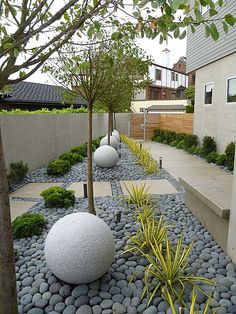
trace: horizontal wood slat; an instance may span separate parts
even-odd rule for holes
[[[146,139],[151,139],[153,135],[153,131],[158,128],[160,129],[173,131],[177,133],[193,134],[193,114],[152,114],[148,113],[150,114],[146,114]],[[144,114],[138,113],[139,114],[132,113],[130,116],[130,137],[137,139],[144,139],[144,130],[141,125],[144,125]]]

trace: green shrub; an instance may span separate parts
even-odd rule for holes
[[[54,186],[55,187],[51,187],[46,190],[42,191],[40,195],[44,198],[45,203],[46,207],[52,208],[56,208],[63,207],[67,208],[74,205],[75,201],[74,191],[67,190],[62,187]]]
[[[157,137],[161,135],[160,134],[161,129],[155,129],[153,133],[152,140],[153,141],[157,141]]]
[[[13,237],[15,238],[19,238],[30,237],[34,235],[40,235],[42,232],[42,230],[46,223],[46,221],[43,215],[36,213],[26,213],[16,218],[12,223],[12,229]]]
[[[209,153],[206,157],[206,161],[209,163],[215,163],[217,158],[219,154],[216,152],[213,152]]]
[[[187,150],[190,154],[195,154],[196,148],[198,148],[194,145]]]
[[[188,105],[185,107],[186,113],[194,113],[194,106],[192,105]]]
[[[202,154],[202,147],[196,147],[195,151],[192,153],[199,156],[203,155]]]
[[[72,165],[78,162],[82,162],[83,161],[83,157],[76,152],[73,153],[71,152],[67,153],[65,153],[60,156],[59,159],[60,159],[64,160],[69,161],[70,165]]]
[[[235,142],[232,142],[228,144],[225,150],[226,158],[227,158],[226,161],[226,165],[229,170],[233,170],[234,168],[235,149]]]
[[[176,147],[178,143],[178,142],[179,141],[175,140],[170,143],[170,144],[172,147]]]
[[[197,146],[198,142],[198,140],[197,135],[185,135],[184,140],[183,138],[184,143],[183,147],[186,151],[187,150],[193,146]]]
[[[184,146],[184,139],[182,140],[180,140],[177,145],[176,147],[179,149],[182,149]]]
[[[76,153],[77,153],[83,157],[87,157],[87,144],[83,144],[83,145],[72,147],[71,151],[69,152]]]
[[[215,138],[213,138],[209,136],[205,136],[203,137],[202,150],[202,156],[205,157],[210,153],[212,152],[216,152],[216,143],[214,139]]]
[[[176,141],[179,142],[183,140],[185,136],[185,134],[183,133],[177,133],[176,136]]]
[[[222,154],[221,156],[219,153],[216,159],[215,163],[220,166],[226,166],[227,158],[226,154]]]
[[[69,161],[60,159],[55,159],[49,163],[47,168],[47,172],[49,175],[60,176],[64,175],[66,173],[70,170],[71,166]]]
[[[164,140],[165,144],[169,144],[174,140],[176,139],[176,133],[172,131],[164,131]]]
[[[14,163],[10,163],[10,170],[9,174],[7,174],[8,183],[9,187],[10,187],[15,184],[23,180],[25,177],[28,171],[28,167],[27,164],[22,161],[21,161]]]
[[[100,148],[100,138],[96,139],[95,138],[92,142],[92,146],[93,145],[95,149],[93,150],[96,150],[99,146]]]

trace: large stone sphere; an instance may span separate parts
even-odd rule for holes
[[[46,260],[50,269],[59,279],[72,284],[80,284],[94,281],[101,277],[109,268],[113,260],[115,253],[115,242],[111,231],[105,222],[96,216],[88,213],[81,212],[67,215],[55,223],[48,234],[45,244],[45,254]]]
[[[117,134],[119,137],[119,132],[118,131],[114,129],[113,132]]]
[[[118,133],[113,131],[112,134],[112,136],[116,138],[119,144],[120,141],[120,137]]]
[[[119,146],[119,144],[116,138],[112,136],[110,136],[110,145],[116,149],[117,150]],[[102,138],[100,142],[100,146],[107,145],[108,145],[108,136],[106,136]]]
[[[119,156],[116,150],[111,146],[107,145],[102,145],[104,146],[100,146],[94,153],[94,161],[97,166],[104,168],[109,168],[114,167],[117,163],[119,159]]]

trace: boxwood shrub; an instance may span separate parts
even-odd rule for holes
[[[226,160],[226,165],[229,170],[233,170],[234,168],[235,149],[235,142],[232,142],[228,144],[225,150]]]
[[[49,175],[60,176],[64,175],[66,173],[70,170],[71,166],[70,162],[68,160],[56,159],[55,159],[48,164],[47,168],[47,172]]]
[[[14,163],[10,163],[9,173],[7,175],[8,183],[10,189],[14,184],[15,184],[23,180],[25,177],[28,171],[28,167],[27,164],[22,161],[21,161]]]
[[[198,144],[198,139],[197,135],[185,135],[184,140],[183,138],[184,143],[183,148],[186,150],[190,149],[193,145],[194,146],[196,147]]]
[[[213,137],[207,136],[207,135],[203,137],[202,148],[202,156],[205,157],[210,153],[212,152],[216,152],[216,143]]]
[[[76,163],[81,162],[82,162],[84,158],[82,157],[84,156],[82,156],[76,152],[67,152],[69,153],[65,153],[60,156],[59,159],[65,160],[69,162],[71,166],[72,165]]]
[[[216,163],[216,160],[219,154],[218,153],[213,151],[214,152],[209,153],[206,157],[206,161],[209,163]]]
[[[216,159],[215,163],[220,166],[224,166],[225,168],[226,164],[227,158],[226,154],[221,154],[223,155],[219,154],[218,155]]]
[[[34,235],[40,235],[46,223],[44,216],[38,213],[26,213],[16,218],[12,223],[12,229],[13,237],[15,238],[19,238],[30,237]]]
[[[40,194],[44,199],[46,207],[53,208],[58,208],[62,207],[67,208],[74,205],[75,201],[74,191],[68,190],[62,187],[54,186],[55,187],[51,187],[41,192],[41,194]]]

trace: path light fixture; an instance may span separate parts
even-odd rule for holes
[[[162,169],[162,157],[159,157],[159,168]]]
[[[142,142],[139,143],[140,148],[142,148]]]
[[[121,220],[121,211],[117,211],[116,214],[116,221],[118,224]]]

